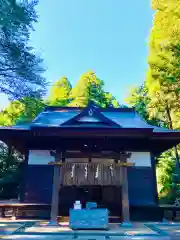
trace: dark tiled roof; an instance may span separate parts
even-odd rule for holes
[[[79,110],[69,109],[69,112],[66,108],[66,110],[45,111],[39,114],[35,120],[32,123],[33,126],[37,125],[39,126],[43,125],[44,126],[57,126],[62,127],[66,126],[67,127],[69,125],[61,125],[63,124],[67,121],[81,113],[83,110],[77,109]],[[104,111],[100,111],[101,114],[105,117],[116,123],[121,127],[126,128],[132,128],[136,127],[138,128],[145,127],[145,128],[149,127],[146,123],[141,120],[135,112],[130,109],[130,111],[123,111],[126,109],[119,109],[119,111],[114,111],[110,112]],[[93,128],[94,126],[101,127],[105,127],[105,124],[98,124],[99,120],[95,117],[85,116],[84,118],[83,116],[81,122],[83,123],[84,122],[83,126],[91,127],[93,124]]]
[[[61,126],[61,124],[74,117],[82,111],[78,110],[68,110],[70,111],[64,110],[65,111],[61,110],[63,111],[45,111],[39,114],[36,118],[32,123],[32,125],[40,125],[57,126]]]
[[[131,112],[104,112],[103,115],[115,122],[119,124],[124,128],[153,128],[153,126],[149,125],[144,121],[141,118],[135,111]]]
[[[137,114],[133,108],[111,108],[103,109],[96,106],[89,106],[83,109],[81,108],[70,107],[70,108],[66,107],[62,108],[56,107],[46,107],[43,112],[40,113],[31,123],[27,124],[16,125],[11,127],[1,127],[0,129],[25,130],[29,130],[33,127],[61,127],[59,128],[67,127],[71,128],[73,127],[78,128],[82,127],[87,127],[92,128],[90,127],[105,128],[109,127],[116,128],[125,128],[130,129],[128,128],[152,129],[155,133],[166,132],[178,132],[169,130],[165,128],[162,128],[150,125],[141,118],[139,114]],[[87,115],[88,112],[91,108],[95,110],[94,115]],[[103,122],[103,115],[105,120],[109,119],[114,125],[108,125],[108,122],[106,121]],[[71,122],[72,118],[76,120],[70,124],[69,121]]]

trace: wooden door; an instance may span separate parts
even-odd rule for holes
[[[110,212],[109,215],[112,216],[121,216],[122,208],[122,202],[121,191],[121,187],[117,186],[104,186],[102,190],[102,205],[107,208]]]

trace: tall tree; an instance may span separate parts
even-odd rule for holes
[[[156,11],[154,18],[153,26],[150,37],[150,46],[149,65],[149,69],[146,82],[150,99],[149,106],[149,112],[150,116],[155,117],[160,120],[164,122],[168,128],[173,129],[177,129],[178,127],[175,123],[179,122],[180,119],[176,119],[180,117],[179,113],[180,101],[179,103],[180,91],[180,86],[179,69],[180,71],[179,46],[178,48],[180,42],[179,38],[180,34],[180,16],[177,9],[180,9],[180,1],[175,1],[171,2],[166,0],[162,1],[157,1],[152,1],[154,7]],[[174,147],[176,158],[177,166],[180,167],[180,164],[177,147]]]
[[[24,98],[21,102],[22,105],[23,103],[23,111],[22,109],[21,113],[17,119],[16,118],[15,124],[24,124],[29,123],[33,120],[34,120],[37,115],[42,111],[45,106],[43,99],[39,98],[32,98],[28,97],[30,98]]]
[[[143,83],[141,86],[132,88],[130,91],[130,93],[126,101],[130,106],[134,107],[139,114],[147,121],[149,120],[149,116],[147,108],[147,104],[149,103],[149,99],[147,93],[147,89]]]
[[[146,80],[144,84],[145,88],[137,88],[134,94],[130,96],[130,100],[143,116],[147,119],[156,120],[152,122],[154,124],[170,128],[171,129],[179,129],[180,125],[180,104],[179,100],[180,94],[180,46],[180,38],[179,40],[180,32],[180,17],[179,13],[180,7],[180,1],[156,0],[152,0],[152,6],[155,11],[152,30],[150,35],[149,48],[150,50],[148,59],[149,67]],[[179,163],[178,149],[175,146],[174,150],[170,150],[161,156],[157,168],[159,185],[161,182],[161,193],[168,189],[168,193],[172,189],[174,189],[173,176],[173,172],[178,170],[174,167],[174,163],[173,159],[176,159],[177,166]],[[144,96],[144,89],[146,93]]]
[[[151,100],[150,99],[148,95],[148,91],[146,85],[146,83],[143,83],[141,86],[132,88],[129,95],[126,99],[126,101],[128,104],[130,106],[135,108],[136,112],[138,112],[145,121],[152,125],[154,125],[164,127],[164,122],[163,122],[155,117],[151,116],[150,118],[149,108],[148,107]]]
[[[31,48],[28,44],[30,33],[33,29],[32,24],[37,21],[37,15],[35,11],[35,6],[37,3],[37,1],[29,1],[31,2],[25,0],[21,1],[9,0],[0,0],[0,16],[1,14],[0,23],[0,56],[1,54],[0,63],[0,92],[7,94],[10,99],[19,99],[25,97],[39,97],[44,94],[46,85],[46,81],[41,74],[44,70],[42,66],[42,59],[36,55],[32,47]]]
[[[75,87],[72,89],[70,97],[72,98],[72,102],[68,105],[73,106],[78,106],[83,107],[87,106],[89,100],[90,100],[94,102],[98,105],[102,107],[106,107],[111,106],[117,107],[119,105],[116,99],[109,93],[104,91],[104,82],[98,78],[97,77],[95,73],[91,71],[88,71],[80,77],[80,79],[77,83]]]
[[[70,95],[70,91],[71,93],[72,88],[71,84],[67,78],[68,77],[62,77],[61,79],[55,82],[55,83],[50,90],[50,94],[48,98],[48,104],[51,105],[67,106],[67,104],[71,102]]]
[[[148,62],[149,64],[149,69],[147,75],[146,84],[150,100],[149,105],[149,112],[150,116],[154,117],[154,116],[162,121],[166,122],[169,128],[178,128],[176,119],[180,115],[175,113],[179,112],[180,103],[179,101],[180,93],[180,73],[180,53],[179,48],[180,38],[179,40],[180,32],[180,16],[178,10],[180,10],[180,1],[172,1],[164,0],[162,1],[152,0],[152,6],[156,11],[154,16],[153,27],[150,36],[150,42],[149,44],[150,50]]]
[[[0,125],[3,126],[9,126],[17,124],[24,124],[30,122],[36,117],[39,112],[41,112],[45,105],[42,99],[31,98],[29,97],[30,98],[26,98],[19,100],[18,100],[11,102],[10,103],[7,108],[0,112]]]

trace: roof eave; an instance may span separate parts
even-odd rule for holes
[[[126,137],[140,136],[138,137],[145,136],[150,136],[152,132],[152,129],[130,128],[129,129],[125,128],[118,128],[114,127],[112,128],[94,127],[88,128],[90,127],[78,127],[80,128],[74,127],[48,127],[32,126],[31,128],[32,132],[36,135],[43,136],[57,136],[68,137],[89,136],[98,137],[96,136],[107,137],[105,136],[114,137],[123,137],[128,136]]]
[[[179,140],[180,143],[180,131],[172,131],[174,132],[170,131],[166,131],[168,132],[153,132],[152,134],[152,138],[155,139],[161,139],[168,140],[166,139],[171,140],[171,139],[174,140]]]

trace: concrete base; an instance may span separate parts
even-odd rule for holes
[[[127,222],[123,222],[119,225],[122,227],[133,227],[132,224],[133,223]]]
[[[50,221],[50,223],[49,221],[47,225],[50,226],[60,226],[58,222],[54,221]]]
[[[161,222],[166,224],[170,222],[166,219],[164,218],[163,218],[162,220],[163,221]]]

